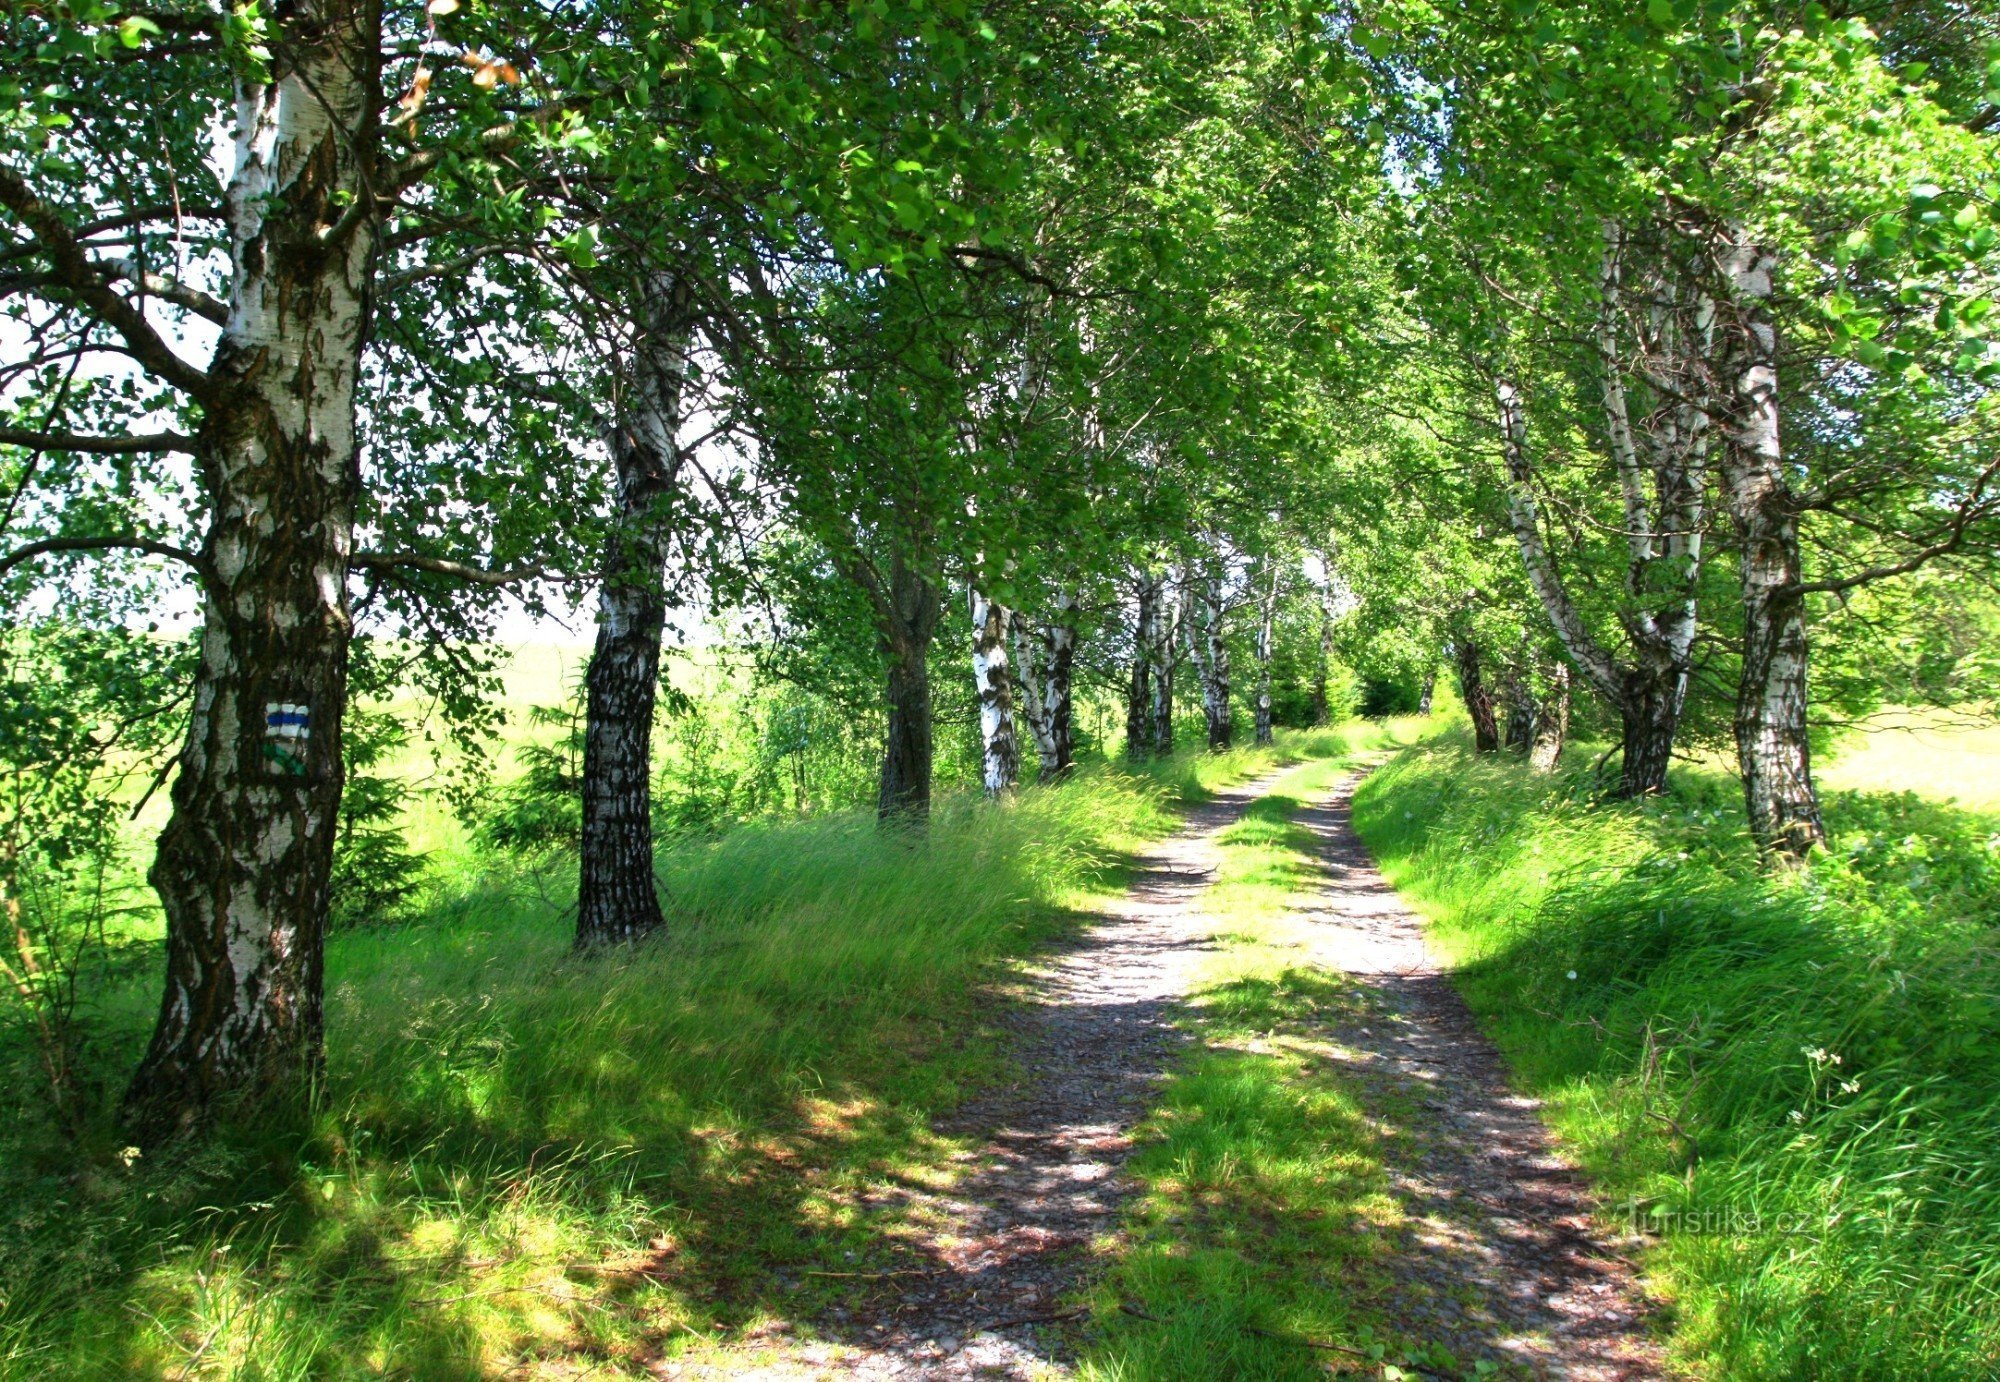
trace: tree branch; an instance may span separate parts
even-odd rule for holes
[[[168,452],[194,453],[197,444],[193,438],[178,433],[166,432],[120,437],[101,437],[13,428],[0,428],[0,444],[44,451],[62,451],[95,454],[126,454]]]
[[[206,567],[197,555],[177,546],[144,538],[121,536],[59,538],[43,539],[29,543],[0,558],[0,575],[38,556],[50,553],[119,550],[134,550],[172,558],[186,564],[199,573],[206,574]]]
[[[222,301],[167,276],[145,271],[133,260],[125,258],[104,261],[107,269],[115,276],[135,284],[148,294],[186,309],[217,325],[227,326],[230,311]]]
[[[1963,544],[1972,524],[2000,509],[2000,500],[1985,499],[1985,490],[2000,471],[2000,459],[1996,459],[1980,474],[1964,504],[1957,509],[1942,538],[1927,545],[1902,561],[1867,568],[1847,577],[1811,582],[1799,582],[1787,588],[1786,593],[1791,595],[1838,594],[1872,582],[1910,573],[1939,557],[1951,554]]]
[[[0,205],[15,213],[47,255],[58,283],[122,338],[135,357],[159,378],[204,402],[213,396],[215,384],[208,374],[180,358],[152,328],[139,308],[108,286],[106,279],[112,271],[86,254],[59,213],[10,169],[0,166]]]
[[[349,559],[351,568],[384,573],[402,570],[416,570],[490,587],[495,587],[537,580],[568,582],[581,578],[537,565],[494,570],[414,553],[385,553],[357,550]]]

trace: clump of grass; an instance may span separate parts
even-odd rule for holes
[[[946,1177],[954,1145],[930,1133],[932,1117],[1008,1069],[990,995],[1013,963],[1076,926],[1089,899],[1121,885],[1132,852],[1174,827],[1176,792],[1209,789],[1330,741],[1288,734],[1275,749],[1123,770],[1103,765],[999,807],[948,796],[922,842],[878,831],[865,813],[746,825],[662,852],[661,879],[671,921],[667,935],[613,958],[572,957],[563,875],[486,859],[419,923],[344,932],[328,955],[329,1066],[321,1111],[307,1127],[242,1128],[197,1148],[132,1161],[103,1127],[87,1146],[38,1140],[26,1122],[0,1125],[0,1376],[484,1376],[511,1369],[635,1371],[659,1355],[740,1342],[825,1309],[854,1287],[842,1274],[893,1264],[892,1224],[862,1204],[867,1190],[897,1176]],[[149,981],[103,998],[106,1059],[120,1066],[143,1038],[155,993]]]
[[[2000,977],[1993,922],[2000,913],[2000,842],[1995,820],[1903,795],[1840,792],[1825,802],[1834,847],[1807,869],[1783,875],[1758,868],[1731,780],[1684,772],[1671,798],[1637,805],[1597,801],[1585,777],[1538,778],[1509,763],[1477,759],[1456,741],[1413,750],[1363,787],[1356,821],[1392,879],[1435,920],[1435,935],[1458,958],[1460,987],[1530,1088],[1548,1098],[1556,1126],[1619,1209],[1655,1240],[1648,1260],[1676,1304],[1676,1345],[1685,1361],[1732,1376],[1991,1377],[2000,1366],[2000,1180],[1991,1151],[2000,1128]]]

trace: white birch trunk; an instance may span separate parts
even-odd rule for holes
[[[1762,847],[1783,857],[1802,858],[1826,838],[1811,776],[1808,731],[1808,651],[1796,501],[1783,470],[1775,329],[1768,314],[1776,263],[1771,253],[1732,226],[1717,234],[1715,252],[1722,300],[1718,304],[1718,429],[1723,441],[1722,486],[1740,539],[1745,651],[1734,727],[1751,830]]]
[[[227,319],[216,347],[197,460],[210,507],[203,629],[186,741],[151,876],[167,915],[166,982],[155,1031],[125,1100],[128,1118],[141,1136],[167,1135],[223,1106],[300,1096],[316,1082],[322,1062],[323,943],[332,847],[342,787],[341,731],[351,622],[345,593],[359,483],[354,395],[369,319],[377,240],[368,176],[378,78],[379,23],[369,6],[322,0],[275,23],[272,84],[238,87],[231,168],[222,196],[232,255]]]
[[[678,443],[694,329],[692,298],[685,280],[659,273],[648,280],[632,313],[639,337],[623,369],[614,427],[608,441],[615,469],[617,522],[607,546],[595,643],[586,674],[586,714],[576,942],[579,947],[636,940],[660,929],[664,922],[656,888],[651,809],[651,749],[666,610],[666,578],[681,464]]]
[[[1272,667],[1274,630],[1279,591],[1281,569],[1275,559],[1271,563],[1269,578],[1260,606],[1260,618],[1254,652],[1257,665],[1255,716],[1255,742],[1260,745],[1273,742],[1272,689]]]
[[[984,787],[990,797],[1004,796],[1017,785],[1019,766],[1019,750],[1014,721],[1014,697],[1008,655],[1011,612],[975,588],[970,589],[970,607],[973,630],[972,658],[976,693],[979,699]]]

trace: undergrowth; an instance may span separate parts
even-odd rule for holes
[[[1669,798],[1637,805],[1597,800],[1586,774],[1542,778],[1449,741],[1410,751],[1363,786],[1356,822],[1392,880],[1433,918],[1435,937],[1456,956],[1460,988],[1605,1194],[1610,1211],[1651,1237],[1647,1265],[1674,1305],[1675,1348],[1684,1364],[1727,1377],[1993,1377],[2000,1366],[2000,949],[2000,821],[1906,795],[1835,792],[1824,802],[1833,847],[1806,869],[1780,874],[1757,866],[1732,780],[1688,769]]]
[[[568,862],[539,868],[488,857],[410,923],[344,931],[328,952],[329,1065],[319,1111],[308,1126],[240,1129],[201,1146],[142,1158],[120,1145],[106,1107],[80,1137],[58,1135],[24,1098],[0,1119],[0,1375],[24,1377],[446,1377],[600,1369],[638,1374],[658,1357],[722,1346],[741,1351],[829,1308],[884,1249],[882,1216],[857,1210],[865,1187],[899,1175],[939,1176],[953,1149],[928,1131],[932,1117],[1007,1069],[988,994],[1009,963],[1073,929],[1091,899],[1121,885],[1132,851],[1174,827],[1173,804],[1272,765],[1339,751],[1354,731],[1286,734],[1275,748],[1179,758],[1136,772],[1096,766],[1056,789],[1028,789],[1004,807],[946,797],[924,842],[880,832],[857,812],[746,826],[663,850],[659,865],[671,923],[667,935],[608,960],[569,954]],[[144,1037],[156,993],[150,971],[96,997],[98,1087],[112,1096]],[[32,1047],[10,1030],[0,1040],[12,1088],[31,1088]]]

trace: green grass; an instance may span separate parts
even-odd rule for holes
[[[1380,1012],[1367,988],[1300,961],[1313,924],[1295,906],[1320,877],[1314,834],[1291,819],[1303,801],[1322,794],[1353,761],[1344,757],[1296,769],[1220,836],[1221,868],[1200,906],[1217,941],[1186,1023],[1196,1046],[1139,1132],[1140,1147],[1127,1167],[1143,1186],[1109,1252],[1109,1271],[1089,1295],[1093,1329],[1085,1345],[1085,1376],[1103,1379],[1302,1378],[1326,1376],[1330,1363],[1393,1377],[1400,1367],[1469,1374],[1473,1369],[1406,1342],[1393,1319],[1392,1245],[1407,1216],[1387,1171],[1414,1113],[1396,1091],[1355,1076],[1339,1028]],[[1389,736],[1379,733],[1350,741],[1353,748],[1375,747]]]
[[[1641,805],[1594,802],[1580,776],[1541,778],[1452,742],[1414,749],[1364,786],[1356,820],[1392,880],[1433,918],[1435,938],[1457,959],[1459,985],[1528,1088],[1548,1099],[1553,1124],[1605,1193],[1613,1213],[1652,1234],[1646,1264],[1674,1307],[1674,1349],[1687,1367],[1724,1377],[1990,1377],[2000,1371],[2000,968],[2000,821],[1908,794],[1831,792],[1825,804],[1834,847],[1810,868],[1785,875],[1760,872],[1746,837],[1733,780],[1685,771],[1670,799]]]
[[[80,1148],[47,1135],[24,1098],[0,1123],[0,1375],[15,1377],[568,1375],[589,1368],[636,1374],[646,1358],[724,1348],[734,1361],[753,1359],[756,1339],[834,1304],[845,1284],[810,1271],[864,1270],[891,1257],[894,1225],[857,1207],[866,1188],[896,1177],[946,1178],[953,1146],[929,1132],[931,1118],[1007,1069],[993,996],[1016,962],[1073,928],[1092,898],[1121,886],[1132,851],[1175,826],[1173,803],[1279,763],[1336,752],[1346,733],[1286,734],[1275,748],[1179,759],[1136,774],[1098,766],[1058,790],[1029,789],[1003,808],[947,797],[924,844],[883,835],[859,812],[743,827],[662,853],[671,933],[615,960],[570,956],[567,866],[462,869],[421,924],[350,931],[334,938],[328,957],[329,1067],[322,1108],[310,1127],[245,1128],[200,1148],[132,1161],[102,1119]],[[100,998],[95,1072],[108,1096],[142,1042],[156,993],[151,972]],[[19,1042],[0,1047],[14,1089],[32,1088]]]

